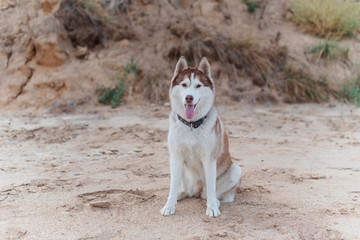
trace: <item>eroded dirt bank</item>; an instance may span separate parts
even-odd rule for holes
[[[176,63],[180,56],[185,56],[191,66],[197,66],[203,55],[209,59],[213,77],[216,81],[218,98],[223,103],[234,101],[251,103],[298,102],[323,102],[338,96],[333,92],[342,90],[345,83],[354,80],[358,75],[359,51],[360,47],[359,36],[341,43],[348,48],[348,59],[344,61],[329,61],[317,58],[308,50],[320,43],[321,39],[305,32],[291,20],[290,0],[271,0],[261,1],[263,7],[251,15],[243,1],[235,0],[164,1],[76,0],[36,0],[32,1],[10,0],[0,0],[0,81],[0,107],[12,110],[22,110],[31,108],[35,111],[56,113],[73,112],[76,108],[97,103],[102,88],[114,88],[119,82],[118,75],[132,59],[141,73],[136,80],[130,77],[125,80],[125,92],[122,102],[132,102],[134,98],[158,104],[162,104],[168,101],[168,87]]]
[[[235,162],[243,167],[244,176],[234,203],[221,205],[221,217],[211,219],[205,215],[206,202],[199,199],[187,199],[178,203],[176,215],[164,218],[159,212],[166,200],[169,184],[168,154],[166,140],[168,124],[167,116],[170,109],[166,107],[142,107],[122,106],[117,109],[96,108],[71,115],[35,115],[4,112],[0,118],[1,135],[0,140],[0,239],[7,239],[315,239],[359,239],[360,211],[360,135],[359,130],[360,110],[350,106],[340,105],[334,106],[322,105],[248,106],[231,105],[218,107],[230,138],[230,150]]]

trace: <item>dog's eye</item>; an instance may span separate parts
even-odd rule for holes
[[[186,83],[183,83],[182,85],[183,87],[187,87]]]
[[[196,88],[199,88],[203,85],[198,84],[197,86],[196,84]]]

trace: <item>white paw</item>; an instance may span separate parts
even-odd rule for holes
[[[171,215],[175,213],[176,206],[174,205],[169,205],[167,204],[160,210],[161,214],[166,216]]]
[[[214,216],[216,217],[220,215],[220,212],[218,207],[214,207],[208,206],[206,211],[206,215],[209,216]]]

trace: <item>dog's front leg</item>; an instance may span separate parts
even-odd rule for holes
[[[206,215],[211,216],[216,216],[220,215],[219,206],[220,205],[218,200],[216,196],[216,160],[214,160],[204,164],[204,168],[206,180],[207,201],[207,206]]]
[[[168,215],[176,213],[175,212],[177,201],[178,188],[180,180],[182,173],[184,161],[180,158],[179,157],[171,156],[170,159],[170,172],[171,176],[170,186],[170,190],[167,202],[160,212],[164,215]]]

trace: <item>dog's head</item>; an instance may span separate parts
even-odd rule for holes
[[[181,57],[177,63],[171,83],[169,95],[172,109],[183,118],[188,120],[195,121],[205,116],[210,110],[214,103],[215,94],[214,83],[211,77],[210,65],[206,57],[202,57],[198,68],[189,67],[185,58]]]

